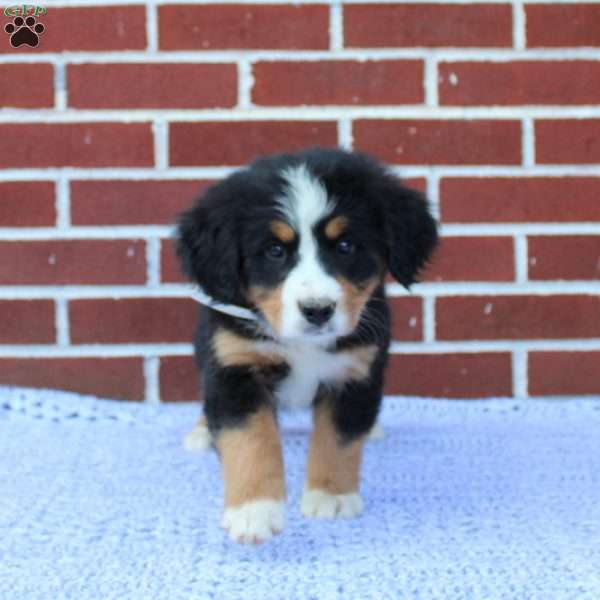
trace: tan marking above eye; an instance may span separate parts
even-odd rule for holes
[[[294,229],[288,224],[279,220],[275,220],[270,222],[270,228],[272,232],[280,241],[284,243],[288,243],[294,240],[296,236]]]
[[[346,229],[349,223],[348,217],[343,216],[337,216],[330,220],[325,227],[325,235],[331,240],[335,239],[341,235]]]

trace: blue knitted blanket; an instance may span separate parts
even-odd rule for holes
[[[600,599],[600,400],[543,401],[539,400],[446,401],[406,398],[387,398],[381,420],[387,436],[367,446],[363,474],[364,514],[356,520],[322,521],[304,519],[299,509],[307,445],[308,416],[282,416],[289,497],[286,529],[270,543],[259,547],[237,546],[219,527],[222,485],[215,454],[191,454],[182,449],[181,438],[195,425],[199,407],[137,405],[105,401],[62,392],[0,388],[0,599],[75,600],[279,599],[283,600],[488,599]]]

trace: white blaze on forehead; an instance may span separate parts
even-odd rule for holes
[[[292,226],[297,229],[299,233],[305,233],[306,228],[310,234],[315,224],[327,216],[334,209],[334,203],[328,196],[327,191],[321,182],[309,172],[305,165],[300,165],[296,167],[291,167],[283,171],[282,176],[288,183],[284,196],[278,199]]]
[[[300,334],[306,323],[299,310],[298,303],[319,300],[339,303],[343,291],[337,280],[326,272],[319,260],[318,245],[315,235],[315,225],[324,219],[333,211],[335,203],[328,195],[325,187],[316,177],[311,174],[304,164],[284,170],[282,174],[288,185],[283,196],[278,199],[280,205],[290,224],[295,230],[299,238],[298,255],[298,262],[288,275],[282,289],[282,313],[281,334],[294,336]],[[332,326],[339,328],[346,327],[346,316],[337,310],[332,320]]]

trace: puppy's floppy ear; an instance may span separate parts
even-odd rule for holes
[[[392,176],[388,175],[380,192],[383,206],[383,216],[387,247],[388,265],[389,270],[394,278],[407,288],[417,281],[417,275],[430,257],[437,244],[438,238],[436,223],[429,211],[426,197],[422,194],[403,186]]]
[[[199,284],[205,292],[217,300],[226,303],[234,303],[239,296],[240,276],[239,241],[236,232],[236,221],[235,216],[218,190],[212,187],[203,198],[199,199],[191,209],[180,216],[177,229],[176,249],[181,261],[184,273],[192,280]]]

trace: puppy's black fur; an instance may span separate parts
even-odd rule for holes
[[[328,349],[333,353],[371,344],[377,346],[377,353],[369,368],[369,377],[326,388],[333,397],[333,416],[335,427],[343,440],[350,440],[367,432],[374,424],[381,400],[390,333],[390,312],[385,299],[383,280],[386,269],[405,287],[413,284],[437,242],[436,226],[422,194],[407,188],[373,159],[362,154],[336,150],[311,149],[294,154],[284,154],[261,159],[212,186],[179,221],[177,247],[185,273],[216,300],[249,308],[261,316],[261,309],[252,300],[248,291],[254,288],[270,289],[282,284],[296,264],[294,241],[287,246],[285,259],[274,261],[264,257],[264,247],[272,241],[268,223],[281,216],[276,200],[285,193],[286,180],[281,175],[286,169],[302,165],[320,181],[336,204],[333,216],[344,215],[350,223],[348,232],[361,251],[350,260],[342,260],[317,230],[315,234],[321,241],[319,259],[325,270],[359,287],[364,281],[375,278],[379,281],[365,305],[355,330],[335,340]],[[255,323],[202,307],[201,322],[195,340],[197,363],[203,372],[205,416],[214,437],[224,428],[243,426],[248,417],[264,405],[275,406],[274,391],[290,372],[289,364],[222,366],[210,342],[217,330],[227,330],[249,340],[268,340],[273,336]],[[313,401],[318,402],[324,389],[322,384]]]

